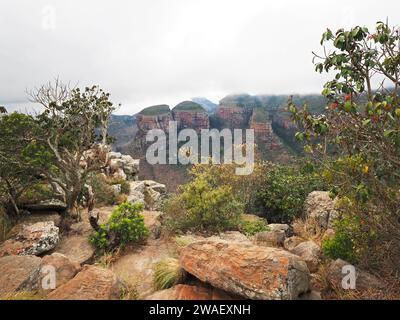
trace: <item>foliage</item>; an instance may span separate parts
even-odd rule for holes
[[[231,186],[224,185],[220,185],[216,179],[211,175],[209,171],[197,170],[196,165],[192,172],[194,178],[191,182],[179,187],[178,193],[170,198],[165,204],[166,220],[168,226],[174,230],[216,232],[237,228],[238,224],[240,220],[240,216],[243,211],[243,205],[236,197]]]
[[[274,165],[266,174],[266,182],[260,193],[262,197],[266,211],[266,217],[269,222],[282,223],[290,223],[296,218],[301,216],[303,211],[303,205],[306,198],[309,193],[315,190],[323,190],[327,187],[321,181],[316,169],[311,164],[307,164],[282,166],[283,165]]]
[[[113,185],[121,185],[121,192],[122,194],[129,195],[130,191],[130,185],[129,181],[126,180],[121,178],[113,178],[110,183]]]
[[[334,236],[323,241],[322,248],[324,255],[332,259],[336,259],[340,258],[350,263],[356,263],[358,259],[357,260],[356,247],[354,241],[354,234],[359,230],[359,226],[355,218],[351,220],[347,218],[338,220],[335,224],[335,234]]]
[[[255,235],[257,233],[265,231],[268,231],[269,229],[268,225],[265,219],[259,218],[251,219],[242,216],[242,218],[239,226],[239,230],[246,235],[249,236]]]
[[[108,184],[107,179],[103,176],[99,174],[92,174],[88,180],[88,184],[92,186],[94,195],[96,200],[96,203],[104,205],[111,205],[115,204],[117,200],[117,196],[115,193],[114,189]]]
[[[113,212],[108,222],[99,226],[99,230],[93,233],[90,237],[90,242],[102,251],[108,251],[118,247],[123,247],[130,243],[136,243],[146,238],[149,232],[144,223],[144,218],[140,213],[143,209],[143,205],[139,203],[132,204],[128,202],[125,202],[117,207]]]
[[[54,192],[52,188],[47,184],[42,182],[38,182],[26,188],[19,198],[19,203],[28,204],[34,204],[41,201],[54,197]]]
[[[179,260],[174,258],[167,258],[162,260],[155,264],[154,269],[154,275],[153,280],[154,286],[156,290],[160,290],[167,289],[175,285],[183,282],[185,278],[185,271],[180,267]]]
[[[344,218],[350,221],[364,221],[363,232],[359,233],[355,228],[344,234],[339,233],[337,240],[333,240],[333,247],[346,244],[346,237],[350,237],[354,245],[360,250],[359,258],[370,267],[373,260],[390,263],[391,267],[398,268],[398,264],[391,259],[400,255],[400,211],[398,206],[400,178],[400,111],[398,91],[400,83],[400,49],[398,45],[400,38],[397,28],[392,28],[386,23],[378,22],[373,33],[364,27],[357,26],[349,30],[340,29],[334,32],[328,29],[323,35],[321,42],[324,46],[324,55],[315,55],[315,67],[318,72],[335,72],[334,79],[326,83],[322,93],[329,101],[326,113],[322,115],[313,115],[305,108],[301,109],[289,100],[289,109],[301,130],[295,136],[306,143],[305,150],[324,165],[323,175],[332,186],[332,191],[337,195],[348,198],[351,203],[351,210],[346,212]],[[372,89],[372,84],[380,82],[377,90]],[[369,247],[368,253],[362,249]]]

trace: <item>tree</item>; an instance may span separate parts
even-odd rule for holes
[[[398,90],[400,85],[400,34],[397,28],[392,28],[386,23],[378,22],[374,31],[370,32],[367,28],[358,26],[349,30],[339,29],[335,33],[328,29],[322,36],[321,45],[325,46],[322,55],[314,53],[314,60],[316,71],[321,72],[334,73],[334,78],[325,84],[322,93],[330,102],[324,115],[311,115],[307,109],[300,109],[290,101],[288,107],[301,130],[295,136],[300,140],[307,141],[306,150],[318,160],[322,154],[323,174],[332,186],[332,191],[348,201],[348,214],[360,218],[352,221],[359,221],[358,235],[353,234],[355,244],[357,237],[363,241],[365,249],[372,249],[371,241],[375,236],[376,243],[381,249],[396,250],[400,253],[400,209],[398,205],[400,198],[399,192],[400,178],[400,111]],[[387,250],[375,250],[383,254]],[[377,82],[378,88],[372,87]]]
[[[38,181],[38,176],[40,171],[39,164],[35,159],[37,157],[41,157],[41,161],[52,162],[49,158],[50,154],[46,152],[45,147],[38,144],[36,138],[40,130],[35,121],[31,116],[15,112],[11,114],[3,114],[0,118],[0,194],[3,194],[7,203],[10,203],[14,212],[18,217],[19,211],[17,204],[19,198],[27,188],[31,186]],[[32,150],[36,150],[33,158],[32,155]]]
[[[31,100],[42,105],[45,110],[36,117],[42,131],[41,136],[36,138],[48,147],[55,159],[53,166],[42,166],[42,172],[50,183],[57,185],[64,191],[67,208],[67,212],[71,213],[75,208],[77,199],[84,185],[89,173],[99,170],[106,165],[108,148],[106,145],[108,120],[111,114],[115,109],[113,105],[109,100],[110,95],[97,86],[87,87],[83,90],[76,88],[70,88],[57,79],[52,83],[44,85],[30,93]],[[103,136],[97,135],[98,129]],[[100,139],[103,144],[98,144]]]

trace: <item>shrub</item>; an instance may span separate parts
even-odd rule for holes
[[[257,233],[270,230],[267,224],[267,223],[264,219],[260,218],[255,218],[251,219],[244,215],[241,220],[239,227],[239,230],[246,235],[251,236],[256,234]]]
[[[104,176],[97,174],[91,176],[88,182],[91,186],[92,186],[94,195],[95,195],[96,203],[104,205],[110,205],[115,204],[117,200],[117,196],[115,193],[113,188],[108,184],[106,179]]]
[[[155,264],[154,269],[154,275],[153,280],[154,286],[156,290],[161,290],[169,288],[175,285],[183,282],[185,278],[185,272],[180,266],[178,259],[172,258],[167,258]]]
[[[335,224],[335,234],[334,236],[323,241],[322,248],[324,255],[332,259],[336,259],[340,258],[350,263],[356,263],[358,259],[357,260],[356,248],[355,243],[353,239],[355,230],[357,227],[354,220],[352,221],[349,219],[340,219]]]
[[[216,232],[233,229],[237,228],[243,211],[243,205],[235,197],[231,187],[224,185],[218,185],[204,173],[196,173],[195,178],[190,182],[180,187],[177,194],[171,197],[165,204],[166,222],[169,228],[173,230],[190,231]]]
[[[49,199],[54,197],[54,193],[50,186],[48,184],[40,182],[33,185],[27,188],[22,194],[18,200],[20,203],[27,204],[32,204],[45,200]]]
[[[90,237],[90,242],[98,248],[103,251],[111,250],[118,246],[123,247],[129,243],[135,243],[141,241],[150,233],[144,223],[144,218],[140,213],[143,209],[143,205],[139,203],[133,204],[126,202],[117,207],[113,212],[108,222],[99,226],[99,230],[93,233]]]
[[[119,179],[115,179],[115,178],[111,180],[111,185],[121,185],[121,193],[127,195],[129,195],[130,191],[130,184],[127,180],[118,178]]]
[[[292,165],[288,166],[276,165],[266,173],[266,183],[260,193],[266,210],[267,220],[271,222],[282,223],[290,223],[296,218],[301,216],[303,211],[303,205],[306,198],[309,193],[315,190],[325,190],[326,186],[321,180],[315,168],[308,164]]]

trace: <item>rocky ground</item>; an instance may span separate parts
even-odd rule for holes
[[[330,298],[328,292],[341,287],[343,277],[342,268],[349,264],[343,260],[330,261],[323,257],[320,246],[320,239],[333,235],[332,222],[339,214],[335,208],[335,201],[331,200],[327,192],[315,191],[308,196],[304,209],[306,218],[302,225],[269,224],[269,230],[249,237],[234,230],[210,237],[190,234],[176,238],[165,233],[162,227],[162,212],[156,211],[165,193],[165,186],[153,181],[134,181],[130,181],[131,189],[128,201],[142,201],[146,208],[143,215],[150,234],[146,242],[125,248],[114,253],[97,256],[94,248],[87,240],[92,231],[86,211],[82,212],[81,221],[73,223],[67,230],[60,231],[60,218],[53,210],[29,216],[11,230],[7,240],[0,244],[0,297],[8,299],[19,293],[34,293],[35,298],[48,299],[229,299],[313,299]],[[153,283],[154,264],[168,257],[175,257],[187,276],[185,282],[165,290],[155,290]],[[386,284],[379,278],[362,270],[357,269],[357,291],[385,290]],[[100,223],[107,221],[115,207],[96,207]],[[49,268],[56,272],[55,287],[47,284],[52,282],[48,277]],[[115,172],[122,172],[117,167]]]

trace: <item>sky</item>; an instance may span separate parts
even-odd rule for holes
[[[356,25],[374,27],[376,21],[389,19],[390,24],[400,25],[400,1],[315,0],[279,0],[274,1],[260,0],[61,0],[0,0],[0,103],[9,110],[32,111],[26,91],[58,77],[64,82],[80,86],[97,84],[110,93],[113,103],[122,103],[116,114],[135,114],[147,106],[166,103],[172,107],[182,101],[197,97],[206,97],[215,102],[232,93],[269,94],[318,93],[328,78],[315,72],[312,63],[312,51],[322,51],[319,42],[322,34],[328,27],[334,30],[341,27],[349,28]]]

